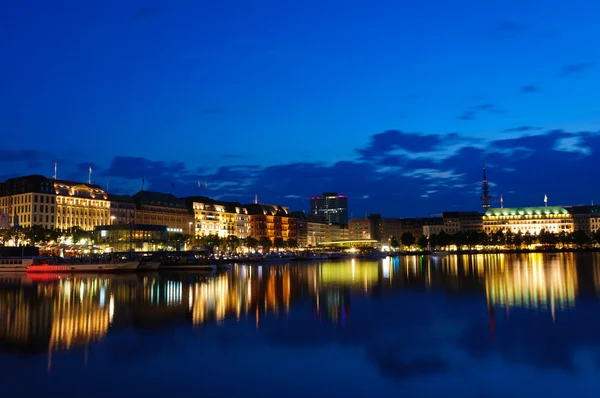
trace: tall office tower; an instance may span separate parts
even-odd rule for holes
[[[336,224],[340,224],[344,225],[348,223],[348,200],[347,195],[342,195],[335,192],[326,192],[319,196],[311,196],[310,210],[311,214],[323,216],[329,223]]]

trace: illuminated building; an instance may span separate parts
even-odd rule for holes
[[[95,230],[95,241],[98,246],[105,250],[110,248],[112,252],[126,252],[132,249],[135,251],[157,251],[163,249],[167,244],[168,238],[167,227],[156,225],[124,224],[111,224],[113,225],[97,226]]]
[[[429,218],[421,218],[423,233],[428,239],[431,235],[438,234],[444,230],[444,219],[441,217],[433,217]]]
[[[542,229],[551,233],[568,232],[572,232],[574,227],[573,218],[566,208],[557,206],[551,206],[547,207],[500,208],[494,208],[488,209],[483,217],[483,229],[487,234],[499,231],[525,234],[538,235]]]
[[[265,204],[255,203],[242,206],[247,209],[249,218],[249,236],[258,240],[263,237],[269,238],[272,242],[277,238],[281,238],[285,241],[292,239],[296,241],[297,237],[296,219],[292,217],[287,207]]]
[[[108,195],[99,185],[60,180],[51,180],[54,184],[54,188],[56,195],[56,229],[63,230],[77,226],[86,231],[93,231],[96,226],[110,224],[110,203],[108,200]]]
[[[37,225],[47,229],[67,229],[77,226],[87,231],[93,230],[95,226],[108,224],[110,219],[110,205],[105,191],[97,185],[56,179],[49,179],[40,175],[32,175],[8,180],[0,185],[0,213],[8,215],[11,227],[15,225],[15,221],[22,227]]]
[[[319,196],[311,196],[310,209],[311,214],[324,217],[329,223],[338,224],[342,224],[344,225],[348,223],[348,199],[346,195],[341,195],[336,192],[326,192]]]
[[[453,211],[451,212],[443,212],[442,216],[444,224],[444,232],[451,234],[455,234],[462,231],[482,231],[482,214],[478,212],[469,212]]]
[[[406,232],[410,233],[418,239],[423,233],[423,227],[420,219],[410,218],[383,218],[378,214],[372,214],[364,218],[354,218],[349,221],[348,225],[349,235],[349,239],[353,240],[366,239],[372,239],[384,243],[388,243],[393,236],[399,239]]]
[[[307,214],[301,211],[291,213],[296,220],[297,240],[299,247],[316,247],[318,243],[322,242],[331,241],[331,229],[335,226],[339,232],[340,226],[339,224],[329,224],[323,216],[311,214]]]
[[[377,214],[372,214],[367,217],[361,218],[354,218],[349,221],[348,225],[349,235],[349,239],[354,240],[366,239],[370,239],[379,240],[377,235],[377,220],[381,218],[381,216]]]
[[[193,210],[194,218],[193,232],[196,237],[201,237],[209,235],[216,235],[220,237],[226,237],[234,235],[240,238],[246,238],[248,235],[248,216],[247,211],[240,203],[220,201],[200,196],[184,198],[187,208]]]
[[[110,202],[110,224],[129,224],[135,220],[135,209],[136,205],[131,196],[127,195],[117,195],[109,194],[108,198]]]
[[[132,197],[136,205],[135,216],[135,224],[157,225],[166,226],[169,233],[188,235],[192,235],[192,229],[194,222],[194,216],[187,208],[184,201],[171,194],[147,191],[140,191]]]
[[[23,227],[29,227],[35,225],[41,226],[46,229],[54,229],[56,226],[56,194],[52,180],[40,175],[31,175],[7,180],[0,184],[0,214],[2,214],[4,221],[8,223],[10,227],[17,225]]]
[[[565,207],[571,215],[573,219],[573,226],[574,230],[580,230],[585,232],[589,234],[596,231],[600,228],[600,206],[573,206]]]

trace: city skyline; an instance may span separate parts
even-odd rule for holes
[[[171,3],[131,1],[97,5],[66,0],[59,5],[36,4],[34,13],[26,2],[12,2],[0,17],[1,49],[11,61],[0,66],[4,95],[1,101],[0,127],[10,135],[0,151],[0,180],[30,174],[52,175],[54,162],[58,161],[58,178],[87,182],[91,166],[93,182],[116,194],[138,192],[143,178],[147,191],[172,192],[179,197],[199,194],[198,181],[205,187],[201,194],[218,199],[251,203],[257,193],[262,202],[282,204],[293,209],[308,209],[308,197],[319,192],[338,191],[348,194],[350,214],[378,213],[402,217],[434,215],[442,210],[480,210],[481,164],[487,162],[492,207],[499,207],[502,196],[505,207],[542,205],[545,194],[553,205],[600,203],[600,193],[586,178],[600,171],[592,155],[600,149],[595,93],[600,85],[597,62],[588,47],[599,34],[592,28],[600,5],[581,1],[577,7],[541,6],[534,1],[504,3],[500,6],[465,0],[450,5],[429,1],[409,5],[390,1],[380,8],[337,1],[324,4],[311,1],[298,5],[268,1],[233,8],[223,4],[186,1]]]

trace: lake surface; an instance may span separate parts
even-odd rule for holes
[[[302,397],[339,396],[421,397],[426,396],[495,397],[600,397],[600,254],[564,254],[411,256],[373,261],[237,265],[224,274],[186,272],[107,275],[35,276],[0,274],[0,367],[3,396],[109,396]]]

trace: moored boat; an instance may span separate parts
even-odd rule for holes
[[[26,268],[34,263],[34,257],[0,257],[0,272],[25,272]]]
[[[138,268],[139,262],[137,261],[125,261],[127,262],[104,263],[72,264],[51,264],[45,263],[28,265],[25,270],[27,273],[61,273],[84,272],[109,272],[130,271],[134,271]]]
[[[149,271],[158,270],[161,264],[161,262],[159,261],[141,260],[137,268],[138,271]]]

